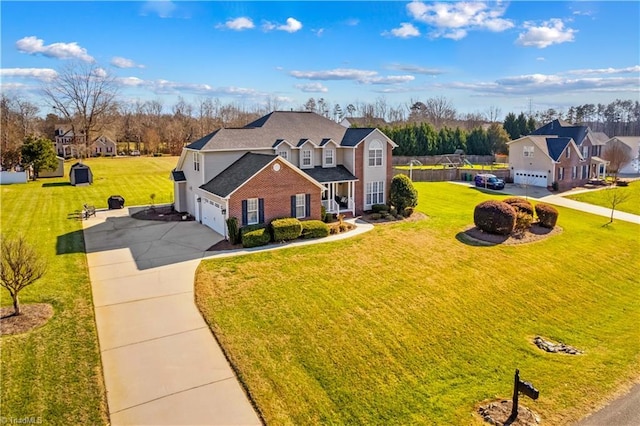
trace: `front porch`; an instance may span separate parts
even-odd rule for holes
[[[590,180],[604,181],[606,178],[606,167],[609,162],[597,156],[592,156],[590,162],[590,175],[589,173]]]
[[[355,205],[354,200],[355,188],[354,181],[349,181],[347,182],[329,182],[323,184],[325,188],[322,193],[322,204],[327,213],[350,213],[355,216]]]

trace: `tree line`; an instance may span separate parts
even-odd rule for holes
[[[71,64],[58,72],[56,77],[43,88],[42,97],[49,110],[44,112],[35,104],[19,96],[2,94],[0,100],[0,150],[2,166],[8,168],[19,163],[21,147],[28,136],[54,140],[56,125],[65,124],[71,126],[75,135],[83,135],[87,146],[103,133],[121,144],[124,151],[137,150],[143,153],[161,152],[177,155],[185,145],[221,127],[239,127],[267,113],[282,107],[277,98],[269,98],[263,103],[250,106],[238,102],[225,104],[218,99],[206,97],[189,102],[181,96],[171,106],[157,100],[125,102],[120,94],[114,78],[95,64]],[[588,104],[571,107],[565,112],[556,109],[516,114],[511,112],[500,122],[502,115],[499,107],[491,106],[482,112],[460,114],[446,97],[432,97],[421,100],[412,98],[405,104],[392,105],[382,96],[371,102],[357,102],[344,105],[334,104],[322,97],[310,98],[295,109],[302,111],[312,111],[336,121],[349,117],[380,118],[390,124],[383,130],[399,144],[398,155],[424,155],[448,153],[461,149],[470,154],[482,155],[506,152],[503,129],[511,140],[528,134],[541,125],[557,118],[573,123],[583,122],[596,131],[602,131],[611,136],[640,135],[640,106],[638,101],[617,100],[607,104]]]

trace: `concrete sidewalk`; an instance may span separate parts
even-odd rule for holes
[[[195,424],[218,425],[260,425],[261,421],[244,392],[218,344],[194,303],[194,274],[203,257],[226,257],[334,241],[355,236],[372,229],[373,225],[359,221],[356,230],[317,240],[296,241],[286,244],[214,253],[205,251],[223,237],[197,222],[166,222],[137,220],[129,217],[130,209],[97,211],[96,217],[83,221],[84,234],[110,417],[111,425],[182,425]]]
[[[179,425],[196,424],[219,425],[260,425],[261,421],[251,405],[220,348],[194,303],[193,284],[195,271],[206,249],[222,238],[196,222],[162,222],[140,221],[128,217],[128,209],[97,212],[96,217],[83,222],[89,270],[92,286],[97,328],[104,373],[110,419],[112,425]]]

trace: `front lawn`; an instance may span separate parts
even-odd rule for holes
[[[629,194],[629,198],[624,202],[616,206],[616,210],[622,211],[633,214],[640,215],[640,181],[635,181],[630,183],[627,187],[616,187],[597,190],[566,196],[567,198],[578,201],[596,205],[604,207],[611,208],[611,191],[625,193]]]
[[[602,218],[560,208],[561,235],[528,245],[481,247],[467,245],[455,237],[472,221],[474,205],[486,199],[503,197],[448,183],[416,183],[420,196],[419,210],[430,216],[425,221],[377,227],[369,233],[342,241],[230,258],[203,261],[196,276],[196,301],[268,424],[358,423],[363,424],[468,424],[481,421],[471,413],[481,400],[511,397],[515,369],[540,390],[540,400],[521,400],[541,415],[545,424],[566,424],[578,419],[602,403],[621,386],[638,377],[640,370],[640,295],[637,284],[640,251],[637,225],[620,222],[602,228]],[[544,354],[531,343],[536,334],[584,349],[585,355],[576,356]]]
[[[465,165],[458,167],[458,169],[465,170],[478,170],[482,171],[493,170],[503,170],[508,168],[508,163],[494,163],[493,165],[477,164],[470,165]],[[450,167],[446,165],[439,164],[435,165],[431,165],[413,166],[413,170],[423,170],[446,169]],[[393,168],[404,170],[410,170],[412,167],[405,165],[398,165]]]
[[[2,337],[0,393],[3,419],[39,418],[43,424],[108,424],[108,415],[90,285],[85,253],[81,222],[73,218],[73,213],[85,203],[105,209],[109,195],[119,194],[124,197],[127,205],[149,204],[149,194],[156,193],[156,203],[171,202],[171,182],[168,177],[178,157],[141,158],[91,159],[84,161],[92,168],[95,184],[85,187],[70,187],[68,178],[43,178],[35,182],[0,187],[2,205],[0,218],[4,236],[23,233],[32,244],[36,245],[46,258],[49,266],[47,274],[40,280],[20,293],[21,303],[50,303],[54,309],[54,316],[45,326],[25,334]],[[2,306],[11,305],[11,299],[3,288],[0,292]],[[65,164],[67,176],[71,161]]]

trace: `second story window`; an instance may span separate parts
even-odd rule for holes
[[[382,159],[383,153],[382,144],[379,140],[375,140],[371,142],[369,147],[368,158],[368,163],[370,167],[381,166],[383,165]]]
[[[196,171],[200,171],[200,157],[199,153],[194,153],[193,160],[194,170]]]
[[[523,152],[524,157],[530,157],[530,158],[534,156],[534,147],[532,146],[524,146],[523,149],[524,149]]]
[[[303,150],[302,153],[302,161],[301,166],[304,167],[311,167],[312,165],[312,154],[311,150]]]
[[[584,159],[588,159],[589,155],[589,148],[587,146],[583,146],[582,149],[582,154]]]
[[[325,149],[324,156],[325,162],[325,166],[333,166],[334,164],[334,150],[332,149]]]
[[[286,151],[280,151],[279,150],[278,155],[284,159],[288,159],[288,152]]]

